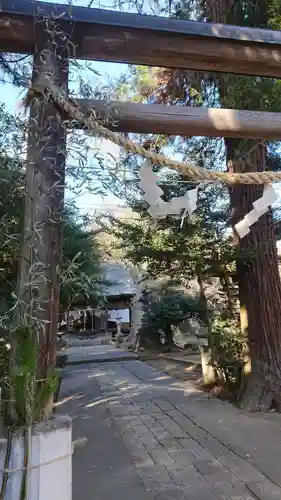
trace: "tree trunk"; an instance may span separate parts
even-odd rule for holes
[[[231,279],[226,271],[225,270],[221,276],[221,283],[227,299],[227,316],[232,320],[235,316],[235,310]]]
[[[236,235],[236,243],[238,247],[245,251],[251,252],[252,256],[248,261],[237,261],[237,276],[239,287],[240,308],[244,331],[248,334],[249,355],[251,359],[251,373],[244,378],[240,394],[239,403],[241,407],[254,410],[270,409],[274,405],[280,408],[281,380],[281,285],[278,264],[276,243],[271,210],[259,219],[252,227],[250,233],[241,240]],[[255,144],[254,148],[250,146],[243,162],[235,162],[236,152],[240,157],[239,148],[239,141],[234,139],[225,139],[228,169],[237,172],[243,170],[262,171],[266,169],[266,148],[261,144]],[[241,24],[246,23],[243,3],[233,0],[219,0],[215,1],[207,0],[203,6],[205,15],[211,22]],[[263,186],[254,185],[250,186],[236,185],[230,191],[232,211],[232,219],[233,225],[253,208],[252,203],[262,195]],[[257,25],[266,24],[266,16],[263,2],[257,2],[252,14],[251,25]],[[231,80],[219,79],[220,95],[222,103],[227,105],[228,90]],[[241,96],[239,106],[243,106],[243,97]],[[246,95],[244,102],[248,105]]]
[[[277,250],[271,210],[259,219],[259,221],[252,226],[250,234],[241,239],[236,236],[236,244],[242,250],[249,253],[249,258],[237,261],[237,277],[239,285],[240,306],[243,313],[243,327],[248,336],[249,353],[251,361],[251,373],[244,378],[239,399],[239,405],[244,408],[255,410],[269,409],[273,406],[280,406],[281,372],[281,285],[278,265]],[[232,219],[233,225],[253,208],[251,204],[262,195],[263,186],[254,185],[250,186],[236,185],[230,189],[232,212]],[[266,169],[266,148],[258,143],[252,150],[247,159],[253,171],[262,171]],[[226,141],[228,168],[237,170],[237,164],[233,161],[236,142],[231,139]]]
[[[209,312],[207,300],[204,288],[204,285],[203,278],[200,266],[197,266],[196,269],[197,279],[199,287],[200,293],[200,301],[203,311],[204,321],[207,327],[208,335],[208,344],[210,348],[212,345],[212,324]]]
[[[165,341],[166,345],[170,348],[173,346],[174,342],[173,333],[172,328],[170,324],[168,324],[165,329]]]

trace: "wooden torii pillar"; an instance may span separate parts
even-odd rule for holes
[[[55,364],[57,323],[58,323],[60,283],[60,276],[59,269],[61,261],[62,231],[61,216],[64,204],[66,142],[66,131],[61,116],[52,101],[40,95],[31,95],[26,172],[26,188],[24,226],[20,264],[19,286],[21,305],[27,322],[35,320],[40,350],[40,355],[38,367],[40,377],[45,378]],[[68,54],[65,33],[57,29],[56,22],[45,19],[36,20],[35,32],[36,36],[32,82],[46,72],[53,82],[64,90],[68,90]]]

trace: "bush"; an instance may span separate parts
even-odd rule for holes
[[[218,374],[230,388],[236,387],[240,384],[243,365],[244,365],[244,356],[245,340],[237,322],[236,321],[217,317],[214,321],[212,327],[212,350],[211,363],[218,373]]]
[[[199,302],[190,295],[179,289],[169,286],[163,285],[151,290],[146,296],[144,307],[144,313],[142,326],[140,332],[142,342],[157,345],[165,344],[169,346],[173,345],[173,330],[186,319],[195,318],[198,320],[202,317],[202,308]]]

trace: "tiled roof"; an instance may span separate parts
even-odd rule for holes
[[[104,279],[111,283],[105,287],[105,294],[115,296],[126,294],[132,294],[132,295],[136,293],[136,286],[129,270],[123,263],[117,262],[105,262],[101,264],[101,269],[104,274]]]

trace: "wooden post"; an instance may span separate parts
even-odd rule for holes
[[[40,355],[38,362],[38,376],[44,379],[55,365],[57,324],[59,309],[60,271],[62,232],[61,219],[64,203],[66,141],[66,132],[59,112],[54,105],[52,101],[42,96],[32,94],[31,98],[26,171],[26,187],[25,212],[19,275],[19,296],[21,303],[20,321],[35,324],[39,341]],[[68,63],[67,42],[62,33],[55,29],[55,21],[41,20],[35,25],[36,39],[32,82],[46,71],[51,80],[67,92],[68,80]]]

